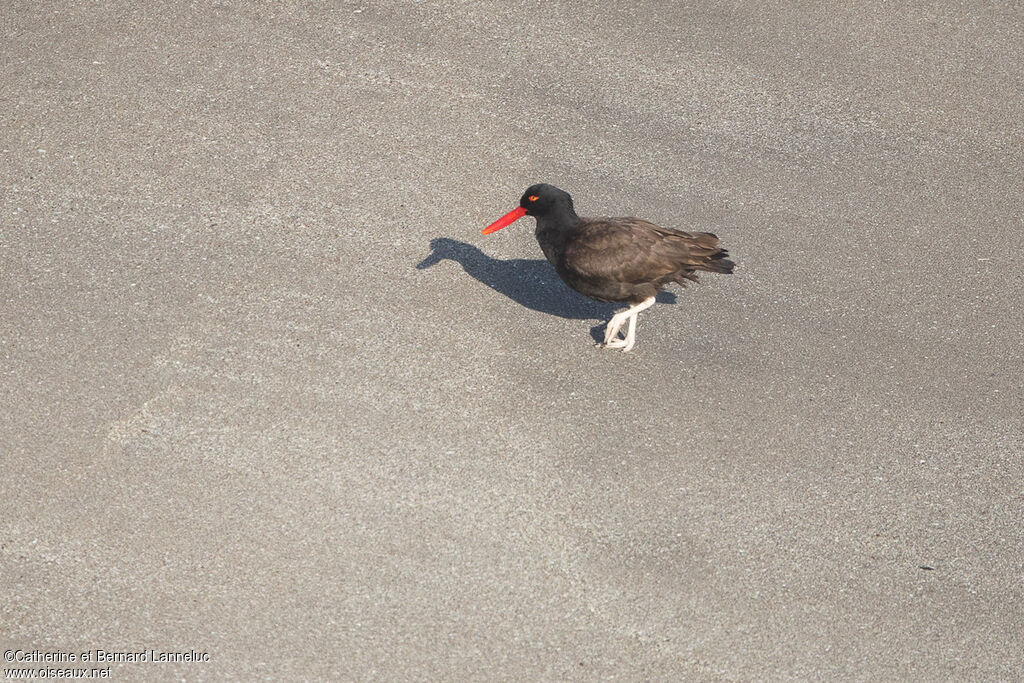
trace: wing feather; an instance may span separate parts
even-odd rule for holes
[[[582,276],[595,279],[612,278],[620,282],[637,283],[652,283],[686,277],[695,270],[703,270],[710,259],[722,253],[718,238],[710,233],[691,233],[664,228],[638,218],[603,218],[587,220],[578,235],[565,249],[566,264]]]

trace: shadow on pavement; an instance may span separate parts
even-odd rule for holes
[[[430,240],[431,253],[415,266],[421,270],[429,268],[446,259],[459,263],[467,274],[495,291],[532,310],[564,318],[584,320],[595,319],[605,321],[625,305],[596,302],[579,294],[564,284],[550,264],[545,259],[519,259],[501,260],[490,257],[475,246],[449,238],[440,237]],[[590,330],[596,342],[603,339],[604,321]],[[675,303],[676,295],[663,291],[656,299],[662,303]]]

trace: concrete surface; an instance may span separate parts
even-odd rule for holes
[[[1024,13],[1017,2],[674,3],[300,2],[12,2],[0,8],[0,179],[0,447],[0,648],[14,652],[205,651],[209,662],[107,664],[113,680],[483,680],[1018,679],[1024,670],[1024,428],[1024,229]],[[529,220],[485,239],[478,233],[538,180],[573,192],[581,214],[639,215],[672,226],[718,232],[741,265],[735,277],[710,277],[641,315],[635,353],[595,350],[591,335],[611,310],[568,292],[541,262]]]

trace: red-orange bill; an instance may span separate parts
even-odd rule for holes
[[[522,207],[517,207],[494,222],[481,231],[484,235],[490,234],[507,226],[522,217],[526,214],[526,209]]]

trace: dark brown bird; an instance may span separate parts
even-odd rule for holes
[[[717,236],[711,233],[690,233],[662,227],[638,218],[581,218],[575,212],[571,196],[555,186],[541,183],[530,186],[520,199],[520,206],[485,228],[482,234],[491,234],[527,214],[536,218],[536,237],[546,257],[566,284],[587,297],[604,302],[625,302],[632,305],[626,310],[615,314],[606,325],[603,347],[630,351],[635,343],[636,320],[639,313],[654,304],[657,293],[672,281],[684,285],[689,281],[698,281],[697,271],[731,274],[735,265],[728,257]],[[620,331],[627,320],[629,324],[626,334],[620,338]]]

